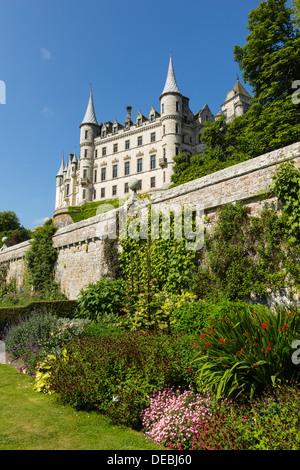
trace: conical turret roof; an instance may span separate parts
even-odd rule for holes
[[[58,174],[57,172],[57,176],[63,176],[64,166],[64,158],[63,156],[60,168]]]
[[[162,95],[166,93],[180,93],[176,80],[173,64],[171,52],[170,54],[170,58],[168,72],[167,77],[164,88],[162,94]]]
[[[91,89],[88,105],[87,108],[86,113],[82,122],[81,125],[86,124],[94,124],[98,125],[98,123],[96,117],[94,108],[92,91]]]

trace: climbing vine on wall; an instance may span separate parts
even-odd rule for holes
[[[295,242],[300,243],[300,171],[296,167],[294,162],[286,162],[280,165],[273,179],[274,183],[273,191],[274,191],[282,205],[283,211],[283,216],[286,220],[287,234],[291,243]]]
[[[251,216],[249,207],[239,202],[235,204],[227,204],[218,211],[218,220],[212,233],[206,237],[205,246],[201,254],[201,265],[195,279],[195,289],[199,297],[204,298],[212,297],[217,298],[241,299],[248,300],[253,294],[257,296],[266,296],[270,291],[285,287],[295,287],[300,285],[300,267],[298,263],[299,246],[286,239],[287,219],[277,214],[275,210],[266,206],[258,216]]]
[[[52,238],[56,230],[52,223],[37,228],[33,233],[30,243],[31,245],[25,256],[25,260],[28,276],[28,282],[34,291],[47,294],[51,291],[59,290],[54,280],[54,268],[57,257],[57,251],[53,246]]]

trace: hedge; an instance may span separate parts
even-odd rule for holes
[[[0,307],[0,332],[2,332],[6,326],[16,323],[21,319],[29,316],[35,311],[43,311],[50,312],[57,316],[69,318],[74,318],[78,305],[77,300],[57,300],[53,301],[34,301],[22,306]]]

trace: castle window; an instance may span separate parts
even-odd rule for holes
[[[128,193],[129,191],[129,187],[128,183],[125,183],[124,186],[124,193]]]
[[[150,119],[153,123],[154,119],[154,114],[151,114],[150,117]]]
[[[118,165],[116,164],[114,165],[113,166],[113,178],[116,178],[118,175]]]
[[[142,180],[139,180],[139,188],[137,189],[141,190],[142,188]]]
[[[85,134],[85,139],[89,138],[88,137],[88,131],[86,129]]]
[[[67,184],[66,187],[66,194],[68,197],[69,193],[69,184]]]
[[[87,158],[88,152],[88,151],[86,148],[84,152],[84,157]]]
[[[140,117],[137,121],[137,124],[140,126],[142,123],[142,121]]]
[[[156,167],[156,155],[151,155],[150,163],[150,167],[151,169],[155,169]]]
[[[130,142],[131,141],[127,140],[125,142],[125,149],[129,149],[130,147]]]
[[[150,181],[151,188],[154,188],[156,186],[155,177],[151,177],[151,183]]]
[[[102,150],[102,156],[106,156],[106,147],[103,147]]]
[[[105,188],[101,188],[101,198],[104,198],[105,196]]]
[[[124,173],[125,175],[129,175],[130,173],[130,162],[128,161],[126,161],[124,165]]]
[[[87,190],[83,189],[83,199],[87,198],[86,197],[86,191]]]
[[[101,181],[105,181],[106,179],[106,169],[104,166],[101,170]]]
[[[163,135],[165,135],[165,125],[163,125]]]
[[[98,154],[98,150],[96,148],[95,153],[95,158],[97,158]]]
[[[166,150],[167,149],[163,148],[163,157],[166,157]]]
[[[176,122],[175,129],[176,134],[180,133],[179,132],[179,126]]]
[[[162,115],[164,112],[164,104],[162,104]]]
[[[116,195],[117,193],[117,186],[115,185],[113,186],[112,187],[112,195]]]
[[[102,133],[102,137],[105,137],[106,133],[105,129]]]
[[[163,173],[163,182],[165,183],[166,180],[165,171]]]
[[[137,161],[137,172],[142,172],[142,158],[139,158]]]
[[[87,177],[87,169],[84,169],[83,172],[83,178],[86,179]]]
[[[113,148],[113,152],[115,153],[118,152],[118,144],[114,144]]]
[[[142,136],[138,137],[138,146],[141,146],[142,144]]]
[[[117,126],[114,126],[114,134],[118,133],[117,132]]]
[[[176,112],[180,111],[179,110],[179,103],[177,100],[176,105]]]
[[[93,194],[93,198],[96,199],[96,191],[94,188]]]
[[[175,155],[179,155],[179,147],[176,146],[175,149]]]
[[[151,133],[151,142],[155,142],[156,140],[156,133],[154,132],[155,133]]]
[[[97,182],[97,170],[94,170],[94,182]]]

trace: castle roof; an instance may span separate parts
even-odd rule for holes
[[[63,156],[60,168],[57,174],[57,176],[63,176],[64,166],[64,158]]]
[[[247,98],[251,98],[251,96],[246,90],[242,84],[240,83],[239,78],[232,90],[227,93],[225,100],[225,102],[235,96],[239,95],[243,95],[247,97]]]
[[[92,90],[91,90],[88,104],[87,108],[86,113],[82,122],[81,125],[86,124],[94,124],[98,125],[98,124],[95,113],[93,101]]]
[[[170,58],[168,72],[167,77],[164,88],[162,94],[162,95],[166,93],[180,93],[176,80],[173,64],[172,60],[172,56],[170,53]]]

